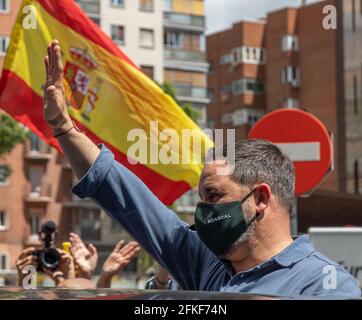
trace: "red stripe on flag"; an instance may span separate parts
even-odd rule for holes
[[[97,44],[114,55],[119,57],[139,70],[139,69],[118,47],[99,27],[98,25],[93,22],[75,2],[74,0],[64,0],[60,1],[48,0],[36,0],[47,12],[60,22],[78,33],[87,39]]]
[[[128,162],[127,155],[119,151],[114,147],[108,143],[106,143],[99,138],[99,137],[76,121],[75,121],[77,125],[94,143],[99,144],[104,143],[110,150],[115,155],[115,159],[126,167],[140,178],[152,191],[165,205],[172,205],[174,201],[184,194],[186,192],[191,189],[187,183],[183,181],[176,182],[166,178],[162,176],[156,172],[140,164],[132,165]]]
[[[43,115],[43,98],[32,91],[25,81],[9,70],[4,69],[0,81],[0,107],[9,113],[12,117],[26,126],[49,144],[51,144],[59,150],[60,148],[56,139],[52,138],[52,131],[45,121]]]
[[[0,82],[0,107],[6,111],[17,120],[25,125],[31,130],[48,143],[60,150],[57,140],[52,137],[52,130],[45,122],[42,114],[43,106],[43,98],[34,92],[22,79],[12,72],[4,69]],[[103,141],[99,137],[80,124],[78,125],[94,143],[105,143],[108,148],[114,153],[116,159],[140,178],[161,201],[166,205],[170,205],[178,198],[187,191],[190,190],[190,187],[186,182],[182,181],[177,182],[169,179],[141,164],[133,165],[129,163],[125,154],[119,151],[111,145]]]

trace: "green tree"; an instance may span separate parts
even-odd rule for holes
[[[25,128],[7,114],[4,113],[0,115],[0,158],[3,157],[11,151],[18,143],[22,143],[27,136],[27,132]],[[0,172],[0,181],[4,181],[10,176],[11,172],[11,167],[8,165],[2,165]]]

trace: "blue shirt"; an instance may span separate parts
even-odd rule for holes
[[[114,156],[105,146],[100,145],[101,153],[87,173],[73,189],[74,193],[81,198],[90,197],[99,205],[144,247],[146,251],[168,270],[184,290],[196,290],[230,292],[241,292],[288,296],[299,296],[361,297],[361,292],[356,281],[343,267],[332,261],[314,249],[307,236],[302,236],[293,241],[288,247],[268,261],[248,271],[235,273],[229,262],[220,260],[206,247],[197,234],[171,210],[160,202],[152,192],[146,187],[142,181],[121,164],[114,160]]]

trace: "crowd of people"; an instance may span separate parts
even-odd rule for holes
[[[86,245],[78,234],[70,233],[69,238],[70,246],[69,250],[57,249],[59,253],[59,264],[55,270],[43,268],[42,272],[51,278],[57,288],[81,289],[112,288],[112,279],[121,273],[139,253],[140,247],[137,242],[131,241],[127,243],[122,239],[118,242],[103,264],[100,274],[96,282],[93,281],[99,260],[97,249],[93,244]],[[32,266],[39,271],[39,259],[36,252],[39,249],[35,247],[29,247],[23,250],[16,261],[16,265],[18,273],[18,286],[24,286],[24,281],[29,273],[27,267]],[[166,290],[174,288],[169,272],[157,265],[155,274],[146,281],[146,289],[162,289]]]

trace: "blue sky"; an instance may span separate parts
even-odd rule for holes
[[[228,28],[235,22],[245,19],[256,19],[264,17],[268,11],[273,11],[288,6],[299,6],[303,0],[205,0],[207,24],[207,33],[211,33]],[[315,2],[317,0],[307,0],[307,3]]]

